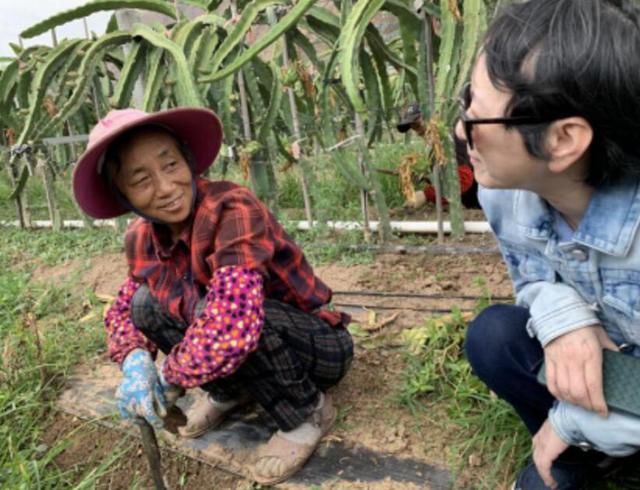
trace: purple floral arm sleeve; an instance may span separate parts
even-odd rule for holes
[[[119,291],[115,301],[108,309],[105,315],[104,321],[107,333],[108,352],[111,360],[120,364],[128,354],[128,353],[137,348],[143,349],[149,352],[153,355],[157,350],[156,346],[141,333],[135,326],[131,320],[130,315],[131,301],[140,284],[129,277]]]
[[[225,266],[216,270],[210,282],[202,313],[188,328],[182,342],[173,348],[164,364],[163,375],[168,382],[187,388],[201,385],[218,378],[232,374],[257,347],[264,320],[263,304],[264,300],[263,277],[255,270],[240,266]]]

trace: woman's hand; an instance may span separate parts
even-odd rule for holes
[[[607,416],[607,408],[603,393],[602,376],[603,348],[616,351],[618,347],[613,343],[601,325],[594,325],[570,332],[555,339],[544,348],[545,356],[547,386],[552,395],[559,400],[563,400],[591,411],[596,412],[605,417]]]
[[[156,429],[162,428],[164,424],[162,419],[166,414],[166,402],[164,392],[165,387],[158,375],[155,364],[149,352],[141,349],[135,349],[128,354],[122,365],[123,378],[116,394],[118,410],[124,419],[133,419],[137,417],[142,417]]]
[[[426,197],[424,191],[420,190],[414,190],[413,195],[410,199],[406,200],[403,207],[417,209],[424,205],[426,201]]]

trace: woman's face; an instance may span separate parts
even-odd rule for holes
[[[185,226],[191,211],[193,194],[191,170],[175,139],[169,134],[161,130],[148,129],[135,134],[119,151],[121,165],[114,181],[119,190],[134,208],[145,215],[168,224],[174,238],[178,236]]]

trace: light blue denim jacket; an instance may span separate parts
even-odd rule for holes
[[[517,190],[499,190],[480,188],[479,199],[497,239],[514,285],[517,304],[528,308],[531,316],[527,328],[530,335],[537,337],[543,346],[559,336],[588,325],[601,323],[617,345],[625,343],[634,345],[633,355],[640,357],[640,241],[638,230],[640,223],[640,182],[634,182],[596,191],[578,228],[569,240],[559,241],[554,224],[557,214],[535,193]],[[612,456],[628,455],[640,448],[640,418],[613,411],[606,418],[561,400],[549,411],[549,419],[556,432],[567,444],[578,445],[586,443]]]

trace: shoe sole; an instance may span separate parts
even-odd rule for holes
[[[307,462],[315,452],[321,441],[328,433],[336,422],[338,411],[335,406],[332,406],[332,411],[328,420],[323,420],[323,431],[318,443],[311,454],[303,461],[298,465],[285,474],[273,479],[263,479],[252,475],[252,479],[261,485],[275,485],[286,481],[299,471]]]
[[[247,397],[246,399],[241,400],[238,404],[222,414],[214,423],[211,423],[202,428],[201,430],[187,434],[183,433],[179,427],[178,432],[182,437],[190,439],[195,439],[200,437],[210,431],[218,427],[230,416],[232,412],[241,408],[251,402],[251,399]]]
[[[208,426],[196,432],[187,434],[180,430],[179,427],[178,431],[181,437],[189,439],[196,439],[200,437],[210,431],[220,426],[226,417],[224,417],[216,423]]]

